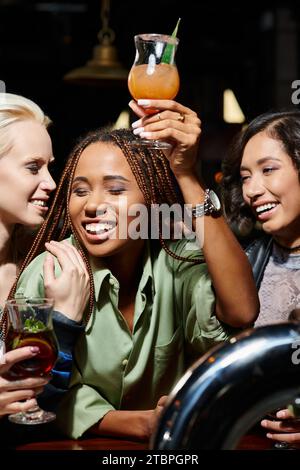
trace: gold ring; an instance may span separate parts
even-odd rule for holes
[[[185,121],[185,115],[180,113],[179,114],[179,115],[177,119],[178,121],[183,122]]]

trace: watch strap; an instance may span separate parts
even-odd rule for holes
[[[201,217],[207,213],[206,210],[206,208],[209,196],[209,189],[206,189],[205,192],[204,202],[202,203],[196,204],[196,205],[192,207],[192,217]]]
[[[192,208],[192,212],[191,210],[192,217],[200,217],[204,215],[210,215],[219,213],[221,209],[221,203],[217,195],[214,191],[210,189],[206,189],[204,193],[205,194],[203,203],[197,204],[193,207]]]

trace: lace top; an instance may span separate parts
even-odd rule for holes
[[[259,317],[255,323],[255,327],[275,323],[287,321],[290,311],[300,306],[300,254],[290,254],[283,250],[275,244],[273,244],[273,249],[262,280],[259,292],[260,305],[261,305]]]
[[[2,326],[1,328],[2,323],[1,323],[3,312],[3,310],[0,306],[0,345],[2,340],[3,341],[4,340]]]

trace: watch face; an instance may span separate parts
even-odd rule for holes
[[[221,207],[221,204],[219,199],[216,193],[212,190],[210,190],[209,193],[209,198],[216,211],[219,211]]]

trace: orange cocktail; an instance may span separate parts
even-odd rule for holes
[[[161,99],[174,99],[179,90],[179,74],[176,66],[164,63],[154,65],[156,67],[149,66],[149,64],[145,64],[133,66],[128,77],[128,84],[129,90],[134,99],[141,99],[139,98],[152,99],[158,98]]]
[[[128,77],[128,87],[131,94],[135,100],[144,99],[150,99],[165,100],[175,98],[179,90],[180,81],[178,71],[175,62],[175,54],[179,40],[175,37],[161,34],[141,34],[134,37],[136,52],[135,59]],[[158,140],[149,140],[140,138],[132,143],[132,145],[145,146],[152,148],[156,148],[167,149],[171,148],[171,144],[167,142],[162,142]],[[154,108],[144,107],[145,114],[153,114],[159,111]]]

